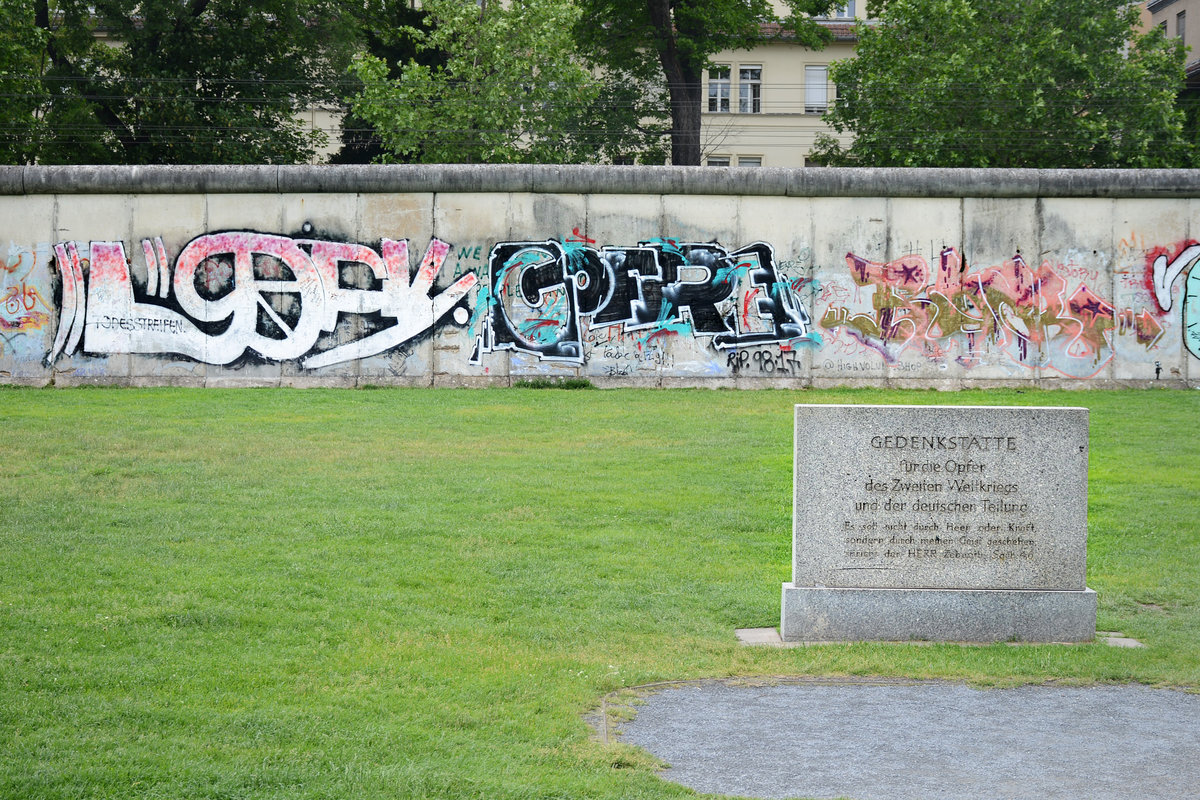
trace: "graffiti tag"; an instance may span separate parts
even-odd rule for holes
[[[464,301],[478,281],[473,271],[462,276],[444,290],[433,295],[434,281],[451,247],[433,238],[411,279],[408,240],[383,239],[378,251],[362,245],[239,231],[201,235],[188,243],[170,266],[161,238],[142,242],[147,276],[142,300],[137,299],[123,243],[94,241],[83,250],[77,242],[59,243],[54,249],[63,284],[59,329],[47,363],[81,348],[88,353],[173,353],[211,364],[230,364],[248,351],[273,360],[299,359],[304,368],[316,368],[382,353],[426,332]],[[375,315],[383,321],[351,341],[317,346],[322,334],[334,331],[342,315]],[[369,288],[354,287],[348,278],[356,270],[365,272]],[[455,318],[463,324],[469,318],[464,307]]]
[[[35,286],[28,282],[37,260],[33,253],[12,245],[6,257],[0,258],[0,335],[8,333],[13,334],[40,329],[50,321],[51,305],[43,298]]]
[[[886,263],[873,262],[850,253],[845,258],[855,285],[874,288],[871,313],[853,312],[844,305],[831,304],[822,318],[822,326],[831,330],[842,330],[894,363],[902,351],[912,346],[936,357],[946,357],[952,348],[959,348],[958,362],[969,367],[977,364],[985,343],[1007,353],[1012,360],[1027,367],[1047,367],[1074,378],[1095,375],[1112,357],[1111,334],[1134,334],[1138,343],[1150,349],[1163,336],[1162,326],[1148,311],[1136,316],[1131,309],[1119,311],[1083,283],[1067,296],[1068,281],[1046,261],[1036,269],[1029,266],[1019,254],[1000,265],[969,272],[956,247],[942,249],[937,267],[932,270],[924,258],[914,254]]]
[[[506,349],[533,355],[543,360],[584,363],[585,327],[593,329],[617,326],[624,332],[643,332],[647,341],[664,330],[707,338],[718,350],[756,345],[800,342],[813,336],[809,316],[790,283],[776,271],[772,246],[759,242],[731,252],[716,243],[681,243],[671,240],[652,240],[630,247],[592,247],[576,234],[562,243],[556,240],[511,242],[494,245],[489,258],[490,287],[481,299],[484,321],[471,362],[479,364],[480,354]]]
[[[1184,342],[1186,349],[1194,356],[1200,359],[1200,272],[1193,268],[1200,257],[1200,244],[1188,241],[1170,261],[1165,249],[1157,249],[1151,253],[1152,263],[1151,271],[1154,294],[1157,303],[1163,311],[1169,311],[1173,303],[1171,294],[1174,283],[1184,272],[1188,271],[1181,312],[1183,320]]]

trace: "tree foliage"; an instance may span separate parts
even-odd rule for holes
[[[6,32],[0,39],[0,164],[24,163],[30,160],[43,133],[43,127],[35,114],[42,101],[42,88],[36,77],[40,70],[42,51],[47,34],[36,27],[33,7],[25,0],[0,0],[0,29]]]
[[[644,99],[639,102],[639,113],[646,119],[670,117],[671,162],[678,165],[699,165],[701,157],[700,133],[702,77],[713,55],[721,51],[752,48],[767,38],[764,29],[768,22],[783,26],[784,36],[798,44],[816,48],[823,46],[830,36],[812,18],[826,14],[839,3],[834,0],[783,0],[790,12],[785,19],[778,17],[770,0],[578,0],[584,12],[576,26],[576,36],[593,66],[618,79],[618,85],[637,87]]]
[[[495,0],[427,0],[421,5],[428,18],[425,26],[404,31],[417,43],[417,52],[399,67],[399,75],[389,74],[389,64],[379,56],[363,53],[354,58],[354,71],[364,85],[351,104],[353,112],[373,125],[388,151],[384,160],[483,163],[555,163],[597,160],[602,154],[612,155],[629,141],[624,135],[637,123],[629,111],[610,104],[604,83],[577,58],[570,34],[580,10],[565,0],[521,0],[503,4]]]
[[[350,7],[359,21],[358,51],[375,57],[384,63],[388,79],[398,79],[405,64],[414,61],[428,67],[444,66],[445,56],[439,51],[421,46],[431,23],[424,10],[405,0],[360,0]],[[362,89],[362,83],[351,73],[343,90],[343,98],[346,112],[342,120],[342,148],[329,159],[334,164],[363,164],[383,160],[389,152],[381,137],[370,122],[355,113],[349,105]]]
[[[0,0],[0,21],[13,23],[0,50],[0,72],[7,86],[18,86],[15,97],[6,98],[0,154],[9,162],[74,163],[278,163],[309,159],[323,136],[304,125],[296,115],[316,102],[333,99],[349,56],[354,28],[335,0],[15,0]]]
[[[1183,166],[1190,150],[1182,135],[1182,116],[1173,103],[1183,81],[1183,48],[1156,30],[1144,36],[1133,31],[1138,18],[1136,5],[1114,0],[889,0],[872,8],[881,15],[877,26],[860,26],[856,58],[834,64],[830,75],[839,92],[825,118],[837,131],[853,133],[854,142],[846,148],[830,135],[821,138],[812,158],[829,165],[1062,168]]]

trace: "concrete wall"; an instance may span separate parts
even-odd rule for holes
[[[1105,386],[1154,383],[1200,386],[1200,207],[1200,173],[1193,171],[812,170],[523,167],[62,167],[0,167],[0,376],[5,382],[64,385],[94,383],[213,385],[487,385],[538,376],[583,376],[602,386],[818,386],[848,384],[951,387],[974,385]]]

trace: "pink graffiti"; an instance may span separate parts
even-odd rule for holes
[[[888,263],[873,262],[850,253],[845,258],[855,285],[873,288],[871,312],[851,311],[844,298],[831,302],[822,319],[823,328],[842,331],[894,362],[906,349],[917,349],[933,359],[946,359],[957,353],[957,361],[968,368],[979,364],[989,348],[1006,353],[1013,361],[1029,368],[1044,367],[1072,377],[1093,377],[1113,358],[1112,336],[1129,333],[1144,347],[1153,347],[1162,335],[1162,327],[1150,313],[1120,312],[1085,284],[1078,285],[1068,296],[1068,282],[1048,261],[1031,268],[1019,254],[999,265],[969,272],[956,248],[944,248],[934,269],[920,255],[909,255]]]
[[[80,348],[89,353],[176,353],[210,364],[228,364],[250,351],[273,360],[299,359],[303,367],[316,368],[381,353],[429,330],[465,298],[478,282],[473,272],[461,276],[447,288],[434,294],[434,281],[449,252],[449,244],[433,238],[415,275],[410,278],[408,241],[384,239],[378,252],[366,246],[248,232],[228,232],[197,236],[182,249],[171,268],[161,239],[141,242],[146,261],[146,302],[138,302],[123,243],[93,241],[87,247],[90,258],[80,258],[80,244],[66,241],[54,247],[63,284],[63,298],[58,335],[47,361]],[[392,323],[347,343],[343,334],[333,338],[337,343],[321,341],[322,334],[334,331],[342,314],[376,314]],[[379,286],[378,290],[342,286],[341,269],[345,264],[365,266]]]

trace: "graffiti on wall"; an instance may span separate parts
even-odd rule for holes
[[[46,326],[51,320],[52,306],[40,293],[32,278],[37,262],[36,254],[11,243],[6,253],[0,253],[0,334],[5,336],[40,329]]]
[[[208,364],[228,365],[249,352],[274,361],[297,359],[304,368],[317,368],[379,354],[422,335],[452,312],[459,325],[467,322],[466,298],[478,281],[474,272],[463,275],[437,294],[431,290],[449,251],[449,244],[433,238],[415,273],[411,272],[408,240],[383,239],[378,250],[363,245],[240,231],[204,234],[186,244],[171,264],[161,239],[141,241],[146,276],[144,286],[135,286],[122,242],[58,243],[53,249],[63,285],[59,327],[47,363],[80,350],[95,354],[140,353],[180,354]],[[356,315],[359,324],[349,331],[339,324],[348,315]]]
[[[620,377],[646,372],[676,375],[798,377],[815,370],[867,377],[885,370],[919,373],[930,365],[999,366],[1003,375],[1037,369],[1083,380],[1097,375],[1120,353],[1124,362],[1152,363],[1175,346],[1178,322],[1188,352],[1200,358],[1200,245],[1191,239],[1168,247],[1130,246],[1110,275],[1122,287],[1105,286],[1106,270],[1063,256],[1065,262],[1028,263],[1019,253],[999,265],[969,266],[958,247],[943,247],[876,262],[852,252],[836,267],[813,265],[810,256],[781,262],[765,241],[731,249],[719,243],[650,238],[633,245],[601,245],[576,231],[569,237],[459,245],[456,259],[449,243],[432,238],[422,254],[411,253],[408,240],[382,239],[377,246],[243,231],[205,233],[191,240],[171,259],[161,238],[141,240],[132,264],[121,241],[66,241],[29,250],[12,245],[0,263],[0,333],[9,356],[52,364],[68,355],[153,354],[236,368],[244,358],[291,362],[312,370],[387,353],[408,353],[411,343],[440,330],[461,338],[463,366],[489,372],[493,355],[524,355],[535,368],[586,367],[589,375]],[[805,347],[822,353],[820,363],[805,358]],[[47,261],[58,274],[58,287],[48,280]]]
[[[840,331],[879,353],[884,360],[893,364],[902,353],[916,351],[932,359],[953,359],[968,369],[978,364],[986,353],[1000,353],[1013,363],[1030,368],[1045,367],[1070,377],[1085,378],[1097,374],[1113,357],[1112,335],[1132,337],[1141,347],[1153,348],[1163,336],[1163,327],[1149,310],[1117,309],[1084,282],[1074,286],[1047,261],[1033,269],[1019,253],[1000,265],[971,271],[956,247],[942,248],[935,268],[917,254],[884,263],[871,261],[849,252],[845,260],[855,286],[872,288],[871,311],[854,311],[845,303],[831,302],[821,318],[823,328]]]
[[[1189,240],[1176,246],[1173,252],[1165,248],[1156,248],[1149,254],[1150,269],[1148,270],[1156,304],[1165,312],[1171,311],[1173,303],[1172,291],[1175,281],[1186,272],[1187,276],[1181,306],[1182,327],[1185,347],[1195,357],[1200,358],[1200,271],[1194,268],[1200,257],[1200,243]]]
[[[766,344],[820,342],[793,284],[777,271],[772,246],[759,241],[731,252],[717,243],[685,243],[667,239],[644,241],[635,246],[594,247],[594,242],[548,240],[500,243],[492,248],[489,259],[489,286],[482,292],[477,315],[483,320],[471,361],[478,364],[483,354],[505,349],[536,356],[541,360],[582,364],[585,359],[585,330],[611,329],[638,337],[643,345],[664,334],[683,334],[704,339],[717,351]]]

